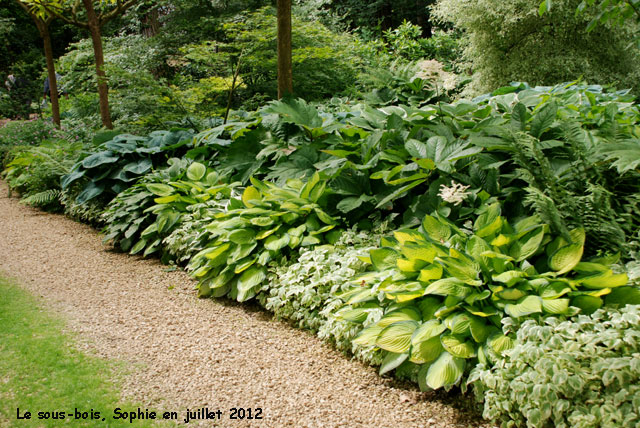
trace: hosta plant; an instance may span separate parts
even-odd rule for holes
[[[141,176],[148,172],[154,167],[165,165],[168,155],[179,155],[182,148],[191,144],[193,135],[190,131],[177,129],[170,131],[154,131],[146,137],[141,137],[125,134],[115,136],[111,139],[99,145],[96,152],[86,157],[74,165],[71,171],[61,179],[62,190],[66,189],[73,183],[80,179],[83,187],[76,199],[77,204],[82,204],[102,194],[107,194],[113,197],[127,188]]]
[[[140,233],[152,224],[156,218],[152,213],[148,212],[148,208],[152,208],[155,204],[156,195],[147,189],[147,185],[153,183],[157,184],[180,179],[184,175],[189,164],[185,159],[172,158],[168,162],[169,168],[155,171],[146,175],[134,185],[122,192],[108,204],[103,216],[106,225],[103,231],[105,235],[104,242],[112,241],[113,245],[123,251],[129,252],[134,245],[140,238]]]
[[[328,215],[318,203],[325,193],[326,184],[316,172],[305,184],[299,180],[289,180],[285,187],[251,178],[252,186],[247,187],[242,194],[242,200],[232,200],[229,211],[217,214],[206,228],[211,236],[211,241],[208,246],[193,257],[189,265],[192,275],[199,279],[199,296],[222,296],[228,294],[239,301],[245,301],[255,296],[261,283],[267,278],[267,266],[270,261],[279,259],[293,249],[325,243],[333,237],[326,235],[336,227],[337,221]]]
[[[618,310],[601,308],[590,316],[580,315],[571,320],[550,317],[542,321],[527,320],[518,330],[516,347],[504,353],[504,359],[491,368],[479,366],[472,372],[469,379],[479,400],[484,401],[484,417],[500,423],[503,428],[525,426],[533,428],[554,427],[558,428],[637,427],[640,423],[640,305],[629,305]]]
[[[162,240],[178,227],[184,215],[198,209],[216,209],[216,213],[222,211],[231,194],[234,184],[227,184],[221,181],[217,173],[198,162],[190,163],[183,159],[172,159],[170,168],[150,175],[134,186],[119,195],[109,207],[106,214],[107,222],[105,241],[112,240],[123,250],[135,254],[142,253],[145,257],[162,249]]]
[[[501,319],[506,316],[521,319],[543,315],[558,315],[571,316],[580,312],[591,313],[603,305],[605,297],[616,290],[613,299],[619,301],[636,292],[633,288],[624,287],[628,281],[626,274],[614,274],[604,259],[581,262],[584,245],[584,232],[578,228],[570,231],[571,241],[548,235],[548,228],[535,216],[524,218],[512,225],[500,215],[500,205],[496,203],[486,207],[469,230],[462,230],[440,216],[425,216],[420,228],[395,231],[393,239],[384,239],[382,247],[371,251],[369,257],[373,270],[353,281],[354,286],[341,296],[347,305],[335,313],[338,318],[356,322],[363,322],[371,312],[384,311],[384,315],[378,322],[363,329],[354,342],[361,345],[377,346],[387,352],[381,368],[382,374],[404,364],[420,365],[418,380],[422,389],[436,389],[457,384],[466,372],[478,363],[489,364],[495,362],[504,351],[513,347],[515,337],[508,331],[502,332]]]

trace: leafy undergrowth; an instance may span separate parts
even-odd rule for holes
[[[114,420],[113,410],[119,407],[124,411],[134,411],[138,406],[120,402],[117,387],[108,375],[120,368],[111,362],[84,354],[74,349],[71,338],[62,332],[63,323],[43,311],[35,298],[7,279],[0,277],[0,361],[0,401],[0,426],[51,427],[69,426],[84,427],[100,425],[114,427],[131,427],[130,421]],[[100,412],[98,420],[75,420],[75,409],[81,412]],[[65,412],[64,419],[44,419],[39,419],[38,412]],[[144,427],[160,426],[147,421],[137,421],[135,426]],[[18,407],[22,417],[30,410],[31,420],[17,420]]]

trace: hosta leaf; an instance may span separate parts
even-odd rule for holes
[[[267,238],[264,244],[265,248],[271,251],[277,251],[287,246],[290,241],[290,237],[286,233],[281,236],[277,235],[272,235]]]
[[[268,217],[256,217],[250,219],[250,223],[257,226],[262,227],[266,227],[271,225],[275,222],[272,218]]]
[[[515,341],[509,337],[501,333],[499,333],[489,338],[487,342],[489,346],[496,354],[501,355],[504,351],[512,349],[515,345]]]
[[[377,325],[372,325],[362,330],[352,341],[354,343],[363,346],[371,346],[375,345],[377,339],[379,334],[383,328]]]
[[[381,327],[386,327],[394,323],[404,321],[421,321],[421,314],[417,308],[407,307],[397,310],[393,311],[389,313],[384,316],[378,321],[377,325]]]
[[[116,162],[121,159],[120,156],[116,155],[109,151],[103,151],[90,155],[83,159],[81,163],[84,168],[89,169],[105,164],[112,163]]]
[[[157,183],[150,183],[145,185],[148,190],[155,195],[163,197],[168,196],[174,193],[175,189],[171,186],[165,184]]]
[[[544,299],[556,299],[572,291],[571,287],[567,284],[563,282],[554,282],[543,286],[538,290],[538,294]]]
[[[396,261],[399,270],[403,272],[417,272],[428,263],[422,260],[414,259],[410,260],[398,258]]]
[[[232,232],[228,235],[228,239],[232,242],[239,244],[248,244],[254,242],[256,238],[256,232],[252,229],[237,229]]]
[[[258,285],[261,284],[264,279],[266,279],[266,269],[262,267],[255,266],[243,272],[238,279],[237,286],[239,291],[247,291],[252,289]]]
[[[331,225],[336,223],[334,219],[319,208],[314,208],[315,213],[318,217],[323,223]]]
[[[600,275],[596,275],[580,280],[582,286],[588,289],[594,289],[613,288],[622,286],[626,285],[629,281],[628,275],[624,273],[618,274],[611,274],[610,272],[606,272]]]
[[[424,230],[430,238],[437,242],[443,242],[447,240],[451,235],[451,231],[450,227],[433,216],[428,215],[423,218],[422,226]]]
[[[429,281],[441,279],[443,274],[443,269],[442,265],[438,264],[431,264],[421,270],[417,280],[423,282],[429,282]]]
[[[444,351],[439,335],[419,341],[412,341],[410,361],[419,364],[429,363],[436,360],[440,354]]]
[[[473,338],[477,343],[483,343],[487,339],[488,335],[492,332],[492,328],[484,319],[473,316],[471,319],[470,326],[470,331]]]
[[[612,290],[610,294],[606,298],[606,303],[609,304],[632,305],[640,305],[640,288],[636,287],[619,287]]]
[[[495,292],[495,294],[498,298],[508,300],[517,300],[530,294],[518,288],[506,288],[499,291]]]
[[[144,249],[146,245],[147,241],[146,239],[141,239],[131,248],[130,253],[130,254],[134,255],[138,253]]]
[[[515,304],[510,304],[510,303],[505,306],[505,313],[510,316],[516,318],[536,313],[542,312],[542,307],[541,298],[537,296],[529,296],[522,299],[519,303]]]
[[[376,341],[376,345],[383,349],[391,352],[402,353],[406,352],[410,349],[412,335],[419,325],[416,321],[401,321],[390,325],[381,331]]]
[[[569,299],[543,299],[542,304],[543,312],[551,314],[566,314],[568,310],[569,303]]]
[[[238,262],[234,267],[234,272],[235,274],[239,274],[241,273],[250,267],[257,261],[257,257],[250,257],[243,259],[238,261]]]
[[[511,270],[502,273],[498,275],[492,275],[492,280],[503,283],[508,286],[512,286],[518,282],[522,278],[527,276],[525,272],[520,270]]]
[[[480,229],[481,230],[494,223],[494,222],[499,216],[501,211],[499,203],[495,203],[487,207],[476,219],[473,226],[473,229],[479,237],[477,233]]]
[[[571,298],[571,306],[577,307],[581,309],[581,313],[589,315],[602,307],[604,302],[602,298],[593,296],[585,295],[581,295]]]
[[[409,242],[401,246],[400,251],[407,259],[412,260],[420,260],[431,263],[436,255],[436,249],[431,245],[426,243],[422,244]]]
[[[461,338],[457,336],[453,335],[445,335],[441,337],[441,342],[446,351],[455,357],[462,358],[466,359],[474,357],[476,355],[474,343],[465,341]]]
[[[471,289],[463,284],[465,283],[456,278],[443,278],[432,283],[428,286],[423,295],[429,295],[429,294],[445,296],[453,296],[463,298],[467,296],[470,293]]]
[[[421,234],[417,230],[407,229],[405,230],[393,231],[394,236],[403,247],[405,246],[407,242],[415,242],[420,241],[423,239]],[[411,256],[407,254],[404,255],[408,258],[411,258]]]
[[[532,256],[537,252],[544,237],[544,228],[540,226],[534,230],[529,232],[521,238],[514,242],[509,249],[509,254],[519,262],[524,260]]]
[[[189,179],[193,181],[200,181],[204,176],[206,172],[206,167],[202,164],[198,162],[193,162],[188,168],[186,174]]]
[[[414,334],[412,337],[412,345],[415,345],[419,343],[432,338],[433,337],[438,337],[448,328],[438,320],[432,319],[428,321],[421,324],[419,328],[415,330]]]
[[[563,247],[557,250],[549,259],[549,267],[559,275],[567,272],[573,269],[581,260],[583,252],[583,244],[571,244]]]
[[[382,375],[396,368],[402,364],[408,357],[410,353],[400,353],[402,354],[397,353],[389,352],[385,357],[382,362],[379,371],[379,375]]]
[[[370,251],[370,255],[372,263],[375,269],[379,271],[382,271],[386,269],[391,268],[396,266],[396,261],[399,256],[397,252],[394,249],[386,247],[375,249]]]
[[[242,200],[245,206],[249,208],[254,207],[254,204],[249,201],[258,201],[262,200],[262,196],[259,190],[252,186],[248,186],[244,191],[242,195]]]
[[[461,378],[464,373],[465,365],[465,359],[457,358],[445,351],[443,351],[434,363],[430,365],[426,374],[426,378],[425,382],[428,387],[435,389],[456,384]]]
[[[469,314],[463,313],[459,313],[447,319],[447,326],[453,334],[458,335],[463,335],[469,332],[472,318]]]

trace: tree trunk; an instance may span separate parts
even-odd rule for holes
[[[86,10],[87,14],[88,27],[91,35],[93,45],[97,77],[101,119],[104,127],[108,129],[113,129],[110,115],[108,97],[108,88],[106,75],[104,69],[104,58],[101,34],[100,23],[94,9],[92,0],[82,0]]]
[[[281,98],[287,94],[293,94],[292,75],[292,57],[291,34],[291,0],[277,0],[277,46],[278,68],[277,82],[278,84],[278,98]]]
[[[52,108],[52,118],[56,127],[60,127],[60,115],[58,93],[58,89],[52,50],[51,38],[48,25],[40,20],[36,17],[33,18],[43,40],[49,81],[50,100]]]

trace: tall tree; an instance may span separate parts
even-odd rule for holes
[[[54,124],[58,127],[60,126],[60,116],[57,83],[51,39],[51,34],[49,30],[51,22],[55,19],[54,16],[48,16],[43,18],[32,12],[28,5],[19,0],[15,0],[32,18],[39,32],[43,42],[48,74],[50,93],[50,99],[52,107],[52,116]]]
[[[95,2],[91,0],[22,0],[32,6],[32,12],[44,19],[49,16],[56,17],[70,24],[89,31],[92,41],[94,53],[101,117],[103,125],[109,129],[113,128],[109,109],[107,77],[104,68],[104,57],[101,30],[105,24],[123,13],[129,8],[136,4],[139,0],[99,0]]]
[[[284,95],[293,93],[292,75],[292,57],[291,34],[291,0],[277,0],[277,46],[278,68],[277,80],[278,84],[278,98],[282,98]]]

